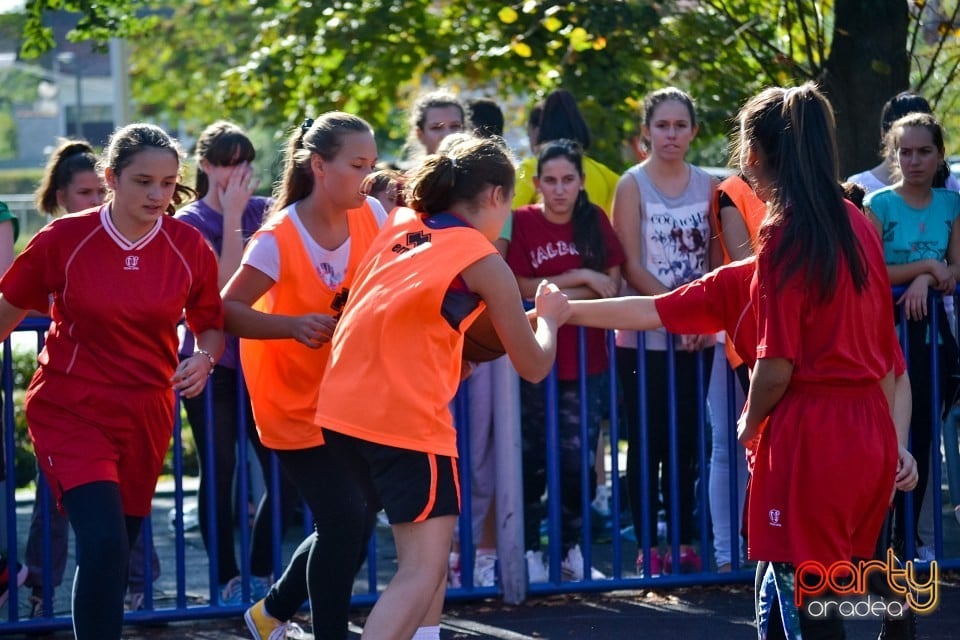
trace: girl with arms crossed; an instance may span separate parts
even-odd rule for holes
[[[534,179],[544,204],[527,205],[514,211],[512,238],[506,258],[515,274],[523,297],[530,299],[535,295],[539,281],[546,277],[570,298],[610,298],[617,294],[620,284],[620,267],[624,259],[620,243],[604,211],[590,201],[584,186],[583,154],[578,143],[563,139],[545,143],[540,150]],[[565,579],[583,580],[584,560],[580,546],[583,519],[581,511],[581,449],[589,451],[588,483],[591,493],[596,485],[593,457],[596,451],[599,428],[609,395],[608,356],[604,331],[586,330],[586,397],[580,397],[579,331],[575,327],[561,328],[558,338],[559,450],[561,495],[549,498],[561,502],[562,574]],[[530,582],[546,582],[547,576],[540,546],[540,524],[545,515],[541,500],[547,484],[546,471],[547,449],[545,385],[521,381],[525,548]],[[587,403],[587,442],[581,442],[580,404]],[[603,574],[593,569],[591,579],[604,578]]]

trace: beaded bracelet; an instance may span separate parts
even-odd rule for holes
[[[210,367],[208,372],[208,376],[213,374],[214,369],[216,361],[209,351],[202,349],[195,349],[194,355],[200,354],[206,357],[210,363]]]

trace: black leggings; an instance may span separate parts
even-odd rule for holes
[[[313,514],[315,531],[299,545],[280,580],[272,587],[265,601],[265,608],[270,615],[280,620],[289,620],[309,596],[314,637],[335,640],[348,638],[348,615],[354,577],[366,557],[367,542],[372,534],[376,518],[376,509],[368,508],[364,495],[341,459],[330,455],[326,446],[300,450],[280,450],[276,452],[283,469],[293,481]]]
[[[143,518],[124,515],[118,483],[98,480],[72,489],[63,493],[63,503],[76,536],[77,548],[77,566],[73,585],[72,604],[74,632],[76,640],[112,640],[120,638],[123,623],[124,601],[128,571],[130,540],[136,540]]]
[[[637,349],[618,347],[616,351],[618,373],[623,394],[628,445],[627,462],[628,491],[635,533],[639,545],[642,539],[642,511],[645,505],[650,511],[648,532],[652,546],[657,547],[657,514],[660,502],[658,494],[662,494],[667,517],[668,537],[673,540],[672,521],[670,516],[671,492],[670,484],[671,464],[668,418],[670,410],[668,406],[667,352],[647,350],[644,354],[646,368],[648,459],[646,496],[641,491],[642,466],[640,440],[640,410],[638,392]],[[695,484],[699,474],[698,459],[698,416],[705,397],[698,394],[698,358],[703,357],[703,395],[709,387],[710,371],[714,348],[710,347],[700,352],[692,353],[676,350],[675,355],[677,458],[679,467],[676,471],[679,491],[677,498],[679,530],[677,537],[680,544],[691,544],[694,537]]]

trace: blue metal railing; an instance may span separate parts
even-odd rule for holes
[[[678,431],[673,377],[675,354],[668,346],[668,413],[671,465],[669,477],[661,479],[671,487],[668,513],[673,566],[679,567],[680,509],[696,509],[697,546],[705,567],[700,572],[636,576],[632,556],[641,549],[647,557],[660,540],[650,538],[650,525],[658,519],[657,505],[644,504],[640,515],[641,531],[635,531],[636,544],[624,537],[621,508],[629,491],[618,454],[621,437],[630,429],[638,429],[640,495],[647,496],[649,453],[645,350],[644,335],[638,336],[637,395],[640,409],[637,425],[623,425],[612,332],[608,337],[610,389],[608,399],[610,446],[609,456],[611,493],[610,542],[598,543],[589,500],[589,451],[583,450],[580,456],[583,523],[582,536],[583,555],[587,569],[583,582],[563,582],[561,574],[560,510],[561,472],[556,454],[559,450],[556,377],[553,373],[544,385],[547,401],[547,524],[549,583],[528,585],[529,593],[539,594],[750,581],[752,577],[738,557],[739,530],[737,473],[731,473],[729,491],[733,572],[719,574],[713,570],[709,506],[707,497],[709,436],[706,400],[706,369],[702,355],[697,362],[697,479],[695,505],[679,504]],[[217,580],[216,549],[202,554],[209,570],[197,572],[189,565],[183,515],[185,502],[183,446],[179,410],[173,436],[173,552],[160,558],[164,571],[174,571],[176,587],[171,602],[155,602],[151,590],[150,548],[158,531],[145,522],[145,610],[127,613],[130,624],[240,615],[244,607],[216,605]],[[462,588],[449,590],[450,599],[470,599],[503,593],[500,587],[473,588],[473,554],[475,545],[470,524],[469,383],[454,402],[461,458],[462,513],[460,523]],[[6,481],[2,489],[6,497],[6,558],[21,558],[26,532],[17,517],[15,495],[13,371],[11,341],[5,341],[2,379]],[[392,571],[384,532],[371,539],[363,592],[353,596],[355,605],[371,605]],[[69,628],[70,618],[64,615],[24,620],[24,592],[11,588],[8,609],[0,628],[0,634]],[[945,556],[943,535],[940,455],[933,455],[933,467],[934,547],[943,568],[960,568],[960,557]],[[250,483],[246,461],[246,411],[240,411],[238,421],[238,484],[240,496],[248,496]],[[727,432],[732,457],[743,454],[735,439],[734,374],[727,366],[722,384],[728,395]],[[283,516],[280,499],[273,501],[272,522],[274,537],[273,562],[275,574],[279,576],[287,559],[280,543]],[[53,603],[50,569],[50,526],[44,517],[44,601],[49,608]],[[239,522],[240,569],[249,578],[250,529],[245,516]],[[49,321],[30,318],[18,328],[18,333],[34,332],[39,350]],[[217,544],[215,503],[226,497],[213,494],[207,500],[211,547]],[[585,343],[581,329],[579,353],[581,397],[586,397]],[[279,492],[280,474],[275,456],[266,474],[273,492]],[[581,442],[587,442],[588,402],[580,407]],[[939,411],[934,411],[933,437],[938,453],[941,433]],[[610,578],[590,580],[589,566],[600,564]],[[931,350],[932,380],[938,380],[938,350]],[[914,522],[908,517],[908,557],[912,557]],[[213,405],[208,392],[207,429],[212,429]],[[208,449],[200,454],[214,456],[212,432],[207,432]],[[303,534],[311,531],[311,514],[305,509]],[[931,403],[939,407],[939,387],[933,384]],[[41,509],[50,498],[44,487],[40,491]],[[238,402],[246,403],[245,390],[240,385]],[[287,544],[301,532],[287,530]],[[936,313],[930,314],[931,327],[937,329]],[[249,582],[245,579],[244,595],[249,598]]]

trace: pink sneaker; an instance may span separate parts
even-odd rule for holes
[[[679,557],[680,567],[680,573],[695,573],[702,571],[702,563],[701,559],[694,548],[688,545],[681,545]],[[672,554],[669,549],[663,556],[663,567],[664,573],[672,573]]]
[[[461,570],[460,563],[460,556],[458,552],[450,552],[448,561],[447,584],[449,588],[457,589],[462,588]]]
[[[650,551],[650,559],[649,563],[650,577],[655,577],[662,574],[662,565],[661,556],[657,548],[652,547]],[[643,551],[640,550],[637,557],[636,566],[638,576],[642,577],[646,577],[645,571],[645,560]]]

